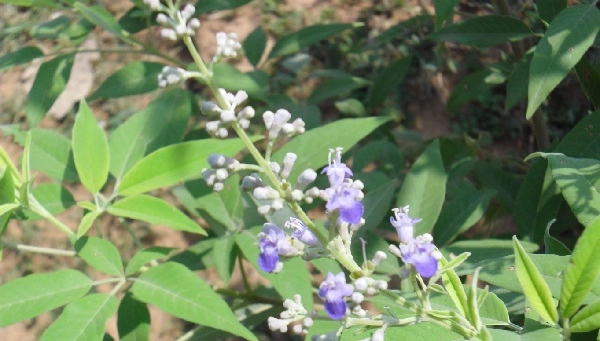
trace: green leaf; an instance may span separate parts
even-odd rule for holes
[[[575,314],[570,321],[570,328],[571,332],[586,332],[594,330],[600,328],[600,301],[598,301],[586,306]]]
[[[512,341],[537,341],[541,340],[552,341],[558,341],[562,340],[560,333],[557,328],[551,326],[543,325],[539,326],[541,327],[531,328],[526,328],[523,333],[516,333],[508,330],[496,329],[489,329],[489,331],[493,339],[493,340]]]
[[[32,194],[47,211],[52,214],[57,214],[64,211],[74,205],[76,202],[71,193],[64,187],[56,183],[45,183],[36,187],[32,190]]]
[[[381,125],[389,121],[389,117],[367,117],[369,118],[346,119],[338,120],[318,128],[312,129],[301,135],[296,137],[286,144],[273,155],[272,160],[282,161],[286,153],[303,151],[299,153],[289,178],[294,180],[307,168],[317,169],[327,164],[327,158],[328,148],[342,147],[346,151],[359,141]],[[339,132],[353,132],[350,134],[342,134]],[[315,148],[315,146],[323,146],[320,148]]]
[[[522,20],[510,17],[495,15],[487,15],[485,16],[477,16],[452,25],[448,25],[444,27],[437,32],[428,37],[435,40],[452,42],[484,48],[508,42],[518,41],[533,35],[533,33]]]
[[[276,42],[271,51],[268,59],[291,54],[299,51],[304,48],[351,28],[356,26],[353,24],[319,24],[305,27],[295,32],[285,35]]]
[[[169,262],[152,268],[142,274],[139,278],[135,279],[131,291],[137,299],[152,305],[176,317],[198,324],[204,325],[221,330],[225,330],[231,333],[245,338],[249,340],[258,340],[256,336],[242,325],[226,303],[214,292],[210,286],[200,279],[190,270],[178,263]]]
[[[150,315],[146,304],[135,299],[131,293],[132,292],[127,292],[119,304],[118,313],[117,325],[120,341],[134,341],[149,340],[150,336]]]
[[[447,106],[449,110],[453,110],[458,109],[459,106],[470,101],[487,99],[489,97],[491,89],[496,85],[504,83],[506,81],[506,77],[501,69],[497,65],[493,65],[465,77],[454,87],[448,99]]]
[[[101,272],[119,277],[124,275],[122,261],[118,250],[114,244],[104,239],[96,237],[83,237],[78,239],[74,246],[78,256],[84,260],[91,267]]]
[[[70,141],[63,135],[54,130],[42,129],[35,128],[30,131],[32,135],[30,149],[31,169],[43,172],[50,177],[57,180],[73,180],[75,181],[79,179],[75,165]]]
[[[439,216],[433,228],[433,236],[436,244],[439,248],[451,242],[462,233],[467,230],[479,221],[485,212],[488,206],[490,201],[496,192],[491,190],[475,190],[459,194],[450,201],[443,207]]]
[[[560,189],[563,196],[580,223],[587,227],[600,213],[600,161],[591,159],[579,159],[567,157],[562,154],[556,153],[533,153],[526,160],[536,156],[540,156],[546,158],[551,169],[553,177]]]
[[[380,72],[370,88],[366,100],[365,100],[368,106],[376,106],[382,104],[389,95],[395,91],[397,86],[403,81],[407,73],[413,58],[409,56],[398,60],[392,63]]]
[[[57,3],[56,1],[48,0],[2,0],[0,3],[11,5],[29,7],[35,6],[36,7],[42,7],[57,8]]]
[[[402,326],[396,326],[388,327],[385,331],[385,340],[399,340],[422,341],[429,341],[433,340],[440,341],[453,341],[462,339],[462,336],[454,332],[444,328],[436,324],[428,322],[418,323],[418,324]],[[368,339],[369,341],[374,329],[365,330],[355,327],[343,330],[340,341],[358,341]],[[335,327],[329,330],[330,331],[335,330]]]
[[[434,0],[435,16],[435,26],[436,32],[443,26],[444,22],[448,21],[452,24],[452,16],[454,12],[454,8],[459,4],[460,0]]]
[[[30,127],[34,127],[38,125],[41,120],[52,106],[57,98],[63,91],[69,79],[73,62],[73,55],[63,55],[55,58],[42,64],[39,69],[27,98],[26,113],[26,117]]]
[[[575,65],[575,70],[579,81],[588,99],[596,110],[600,109],[600,74],[590,63],[586,57],[582,57],[580,61]]]
[[[27,63],[31,61],[44,55],[42,51],[38,48],[33,46],[27,46],[19,49],[12,53],[6,54],[0,57],[0,71],[11,68],[15,66]]]
[[[578,122],[576,126],[569,131],[565,137],[561,140],[556,148],[556,151],[572,157],[596,159],[600,159],[600,111],[596,111],[585,116]]]
[[[12,216],[13,209],[14,211],[19,205],[15,203],[15,187],[13,179],[11,172],[7,169],[5,169],[4,172],[0,178],[0,207],[9,208],[4,212],[0,214],[0,238],[4,233],[9,221]],[[2,247],[0,242],[0,252],[1,254]],[[14,205],[12,209],[11,207],[5,205]]]
[[[566,256],[571,255],[571,251],[559,240],[550,235],[550,228],[552,224],[557,220],[554,219],[548,223],[544,236],[545,254],[555,254],[561,256]]]
[[[32,318],[44,312],[49,311],[64,305],[86,294],[92,286],[92,281],[86,276],[80,272],[73,270],[60,270],[52,273],[29,275],[6,283],[0,286],[0,327],[8,326],[17,322]]]
[[[199,175],[202,169],[208,167],[207,157],[212,153],[219,153],[228,156],[233,156],[244,148],[243,142],[238,139],[217,140],[206,139],[181,143],[161,148],[143,158],[137,163],[124,175],[118,190],[119,194],[127,196],[142,193],[175,184],[180,181]],[[253,137],[253,141],[259,140],[259,137]]]
[[[307,310],[311,310],[313,306],[313,298],[311,281],[309,273],[306,267],[306,262],[298,257],[291,258],[285,261],[282,271],[276,274],[266,273],[262,271],[258,265],[259,248],[257,247],[258,243],[258,234],[263,227],[259,226],[249,230],[245,230],[241,233],[237,234],[235,238],[236,243],[241,250],[248,262],[264,276],[280,295],[283,298],[292,298],[296,294],[301,294],[303,305]]]
[[[127,197],[117,201],[108,208],[108,212],[113,215],[123,217],[145,221],[152,224],[166,225],[174,229],[207,235],[204,229],[195,222],[189,218],[182,212],[165,201],[159,198],[141,194]]]
[[[77,1],[74,5],[75,9],[79,11],[87,20],[109,32],[118,37],[126,41],[130,41],[129,40],[127,32],[123,31],[116,20],[115,20],[114,16],[103,7],[101,6],[87,6]]]
[[[142,61],[135,61],[126,65],[108,77],[89,98],[90,101],[100,98],[117,98],[147,93],[155,90],[159,88],[157,79],[162,70],[165,65],[161,63]]]
[[[82,183],[89,192],[94,194],[100,191],[107,180],[109,165],[109,154],[107,138],[103,130],[99,125],[91,110],[85,101],[86,100],[82,100],[74,124],[72,146],[75,165]]]
[[[215,267],[219,276],[226,286],[228,285],[232,275],[235,266],[237,253],[237,247],[235,247],[235,235],[231,235],[227,236],[221,237],[215,241],[214,248],[215,255],[219,255],[215,259]]]
[[[97,218],[103,214],[103,212],[101,211],[92,211],[85,214],[80,223],[77,230],[77,238],[80,238],[84,236],[89,230],[92,226],[94,222]]]
[[[506,92],[505,107],[507,111],[512,108],[523,100],[527,98],[528,93],[529,73],[530,65],[533,53],[527,53],[514,67],[508,79],[506,86]]]
[[[61,15],[51,20],[35,26],[31,29],[30,33],[34,38],[39,39],[57,39],[61,34],[67,30],[71,24],[70,18],[64,15]]]
[[[121,179],[125,173],[147,154],[153,151],[157,148],[179,142],[187,124],[191,111],[191,102],[188,92],[181,89],[172,89],[164,92],[143,110],[135,114],[117,128],[109,138],[110,162],[110,172],[116,179]]]
[[[337,101],[334,104],[338,111],[345,115],[354,116],[358,116],[358,117],[366,115],[366,110],[361,102],[353,98]]]
[[[258,99],[263,100],[265,97],[266,84],[262,84],[254,78],[248,73],[243,73],[229,63],[217,63],[213,65],[214,80],[219,86],[229,91],[235,91],[242,90],[246,91],[249,96]]]
[[[247,36],[243,43],[243,47],[246,57],[251,64],[255,67],[258,65],[264,53],[266,45],[267,40],[267,36],[265,32],[260,25]]]
[[[558,312],[555,305],[549,288],[542,276],[532,261],[515,236],[513,239],[516,264],[516,273],[524,292],[532,307],[543,319],[552,324],[556,324],[558,320]]]
[[[196,7],[196,15],[197,15],[209,12],[226,10],[233,9],[240,7],[250,2],[252,0],[205,0],[197,2]]]
[[[469,311],[469,307],[467,299],[466,293],[458,275],[453,271],[445,271],[442,275],[442,279],[445,288],[453,302],[455,306],[458,310],[461,315],[466,317]],[[444,257],[439,261],[443,268],[450,266],[448,262]]]
[[[155,246],[138,251],[131,259],[128,263],[125,270],[125,274],[128,276],[132,276],[146,264],[154,260],[165,258],[174,250],[174,248],[166,247],[161,247]]]
[[[530,119],[538,108],[550,93],[579,61],[583,55],[593,43],[596,36],[600,29],[600,11],[593,5],[577,5],[561,11],[552,22],[542,40],[538,43],[531,62],[528,95],[529,100],[525,118]]]
[[[576,244],[572,254],[571,261],[564,274],[560,304],[561,315],[565,318],[569,318],[576,312],[593,285],[600,272],[600,262],[597,261],[597,251],[600,247],[600,220],[597,220],[586,228]]]
[[[312,92],[307,101],[312,104],[316,104],[327,99],[348,93],[350,91],[364,87],[368,85],[369,81],[363,78],[357,77],[351,77],[347,78],[335,78],[327,80],[319,84]]]
[[[134,34],[142,31],[148,28],[149,26],[156,25],[156,15],[150,13],[149,8],[143,5],[138,1],[136,5],[132,6],[127,12],[120,17],[117,23],[124,30],[131,34]],[[150,18],[147,16],[150,14]]]
[[[409,205],[410,209],[409,216],[422,219],[415,227],[415,235],[431,232],[441,211],[444,201],[447,177],[439,147],[439,140],[435,139],[417,159],[411,167],[402,184],[397,200],[397,207],[401,207]]]
[[[390,180],[388,183],[369,191],[362,201],[364,208],[363,218],[365,219],[365,224],[355,234],[355,238],[362,236],[365,233],[379,227],[382,221],[389,221],[389,217],[392,216],[392,212],[390,211],[393,195],[398,185],[398,180],[394,181]]]
[[[474,273],[472,283],[469,291],[467,295],[467,306],[469,307],[466,312],[468,320],[470,321],[472,326],[474,326],[477,330],[481,330],[483,325],[480,314],[478,301],[478,287],[477,289],[479,273],[480,268],[477,268]]]
[[[541,19],[548,23],[551,23],[555,16],[565,9],[567,6],[567,0],[547,0],[536,3],[536,7]]]
[[[103,340],[107,320],[117,311],[117,300],[113,295],[96,293],[86,296],[68,305],[57,320],[49,327],[45,330],[39,341],[53,341],[57,340],[72,341]]]

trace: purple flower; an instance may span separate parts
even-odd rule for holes
[[[423,277],[428,278],[432,277],[437,272],[438,266],[438,260],[441,259],[441,255],[433,243],[433,239],[431,235],[427,233],[414,238],[414,224],[419,222],[422,219],[411,218],[408,214],[409,207],[405,206],[400,209],[397,208],[393,209],[394,213],[394,217],[390,218],[390,223],[396,228],[400,241],[399,249],[393,245],[390,246],[390,251],[402,259],[405,264],[409,264],[415,267],[416,271]]]
[[[334,150],[330,148],[329,159],[329,165],[323,169],[322,173],[326,173],[329,179],[330,185],[333,189],[337,187],[342,186],[344,179],[351,177],[353,173],[345,164],[341,162],[341,154],[342,148],[337,148]],[[335,152],[335,156],[332,162],[331,158]]]
[[[347,186],[332,188],[327,188],[325,191],[329,200],[326,205],[327,210],[331,211],[339,209],[341,219],[346,222],[351,224],[355,224],[359,223],[362,217],[364,210],[362,203],[358,199],[360,196],[360,192],[358,189]]]
[[[292,236],[297,239],[310,246],[315,246],[319,244],[319,242],[315,235],[314,235],[302,221],[296,218],[291,217],[285,224],[286,227],[292,230]]]
[[[258,263],[261,269],[266,272],[273,272],[277,267],[279,260],[279,256],[287,254],[291,247],[287,240],[284,232],[274,224],[265,223],[262,230],[258,235],[260,239],[259,244],[260,254],[258,258]]]
[[[396,229],[401,242],[408,242],[413,239],[414,235],[414,229],[413,225],[421,221],[421,219],[408,217],[409,206],[405,206],[400,209],[394,207],[393,211],[395,216],[390,218],[390,222]]]
[[[325,299],[325,310],[330,317],[335,320],[341,319],[346,313],[347,306],[344,298],[353,294],[353,286],[349,284],[346,284],[346,279],[344,273],[342,272],[334,276],[332,273],[328,273],[325,280],[321,284],[318,293],[320,297]]]

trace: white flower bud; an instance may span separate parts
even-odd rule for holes
[[[210,133],[214,133],[218,130],[220,125],[220,121],[210,121],[208,122],[207,122],[205,127],[208,132]]]
[[[385,329],[381,328],[383,329],[378,329],[372,334],[371,339],[370,341],[385,341]]]
[[[239,124],[241,128],[245,130],[249,128],[250,124],[250,121],[246,119],[243,118],[238,120],[238,124]]]
[[[306,186],[316,180],[317,174],[314,170],[310,169],[305,169],[299,176],[297,180],[297,184],[300,184]]]
[[[166,25],[165,26],[169,24],[170,22],[170,18],[166,15],[163,13],[159,13],[156,18],[157,23],[158,23],[162,25]]]
[[[377,293],[376,289],[372,287],[368,287],[366,290],[366,293],[371,296],[375,295]]]
[[[160,4],[160,0],[144,0],[143,2],[151,9],[154,11],[159,11],[162,9],[162,5]]]
[[[292,331],[296,334],[301,334],[303,331],[303,326],[301,324],[297,324],[292,327]]]
[[[281,168],[279,164],[275,162],[270,162],[270,164],[271,168],[274,173],[279,173]]]
[[[236,119],[235,113],[231,110],[223,110],[220,115],[221,120],[225,123],[227,123],[234,122]]]
[[[375,288],[379,290],[385,290],[388,288],[388,284],[386,281],[380,280],[376,280],[378,281],[374,281],[373,286]]]
[[[223,181],[227,179],[229,177],[229,173],[226,169],[222,168],[216,170],[216,177],[219,181]]]
[[[358,180],[354,180],[352,183],[351,187],[356,189],[360,190],[364,189],[364,185],[362,181]]]
[[[187,20],[192,17],[195,13],[195,8],[194,6],[190,4],[186,4],[182,11],[180,12],[183,19],[186,20]]]
[[[264,181],[263,183],[259,177],[253,174],[254,175],[246,176],[242,179],[241,188],[242,190],[246,191],[253,190],[257,188],[265,186]]]
[[[268,320],[268,326],[270,330],[275,331],[279,331],[283,333],[287,332],[287,322],[273,317],[269,317]]]
[[[377,266],[381,264],[381,262],[387,259],[387,255],[385,252],[381,251],[377,251],[374,256],[372,262],[375,266]]]
[[[437,260],[441,260],[443,257],[442,253],[440,251],[434,250],[431,254],[432,257]]]
[[[312,318],[308,317],[306,317],[303,321],[303,325],[307,328],[313,327],[312,326],[314,322]]]
[[[276,211],[282,209],[284,206],[283,201],[280,199],[274,199],[271,205],[272,209]]]
[[[300,190],[293,190],[291,193],[291,198],[295,201],[300,201],[302,200],[304,196],[302,191]]]
[[[210,101],[206,101],[201,104],[201,112],[205,115],[212,115],[220,113],[222,111],[214,102]]]
[[[238,113],[238,117],[249,119],[253,118],[255,116],[255,112],[254,108],[250,106],[246,106]]]
[[[294,164],[296,159],[297,159],[297,155],[294,153],[289,152],[291,153],[286,153],[283,160],[283,166],[280,175],[282,179],[287,179],[289,176]]]
[[[273,124],[274,120],[274,113],[270,111],[266,111],[263,115],[263,121],[264,119],[266,129],[270,130]]]
[[[188,23],[187,26],[189,30],[194,30],[194,31],[199,29],[201,25],[200,20],[196,18],[192,18]]]
[[[354,292],[351,297],[351,300],[356,303],[359,304],[364,301],[364,295],[362,293],[358,292]]]
[[[235,105],[236,106],[244,102],[248,97],[248,95],[246,91],[241,90],[237,92],[233,101],[233,102]]]
[[[292,122],[292,124],[294,128],[294,132],[299,135],[304,133],[305,131],[305,123],[302,119],[298,118]]]
[[[358,278],[353,284],[355,289],[359,291],[363,291],[367,289],[369,285],[368,280],[364,277],[360,277],[362,278]]]
[[[219,138],[227,138],[228,136],[228,132],[226,128],[221,127],[215,132],[215,136]]]
[[[289,319],[293,316],[292,315],[289,311],[283,311],[280,315],[281,318],[284,319]]]
[[[268,197],[269,192],[269,188],[267,187],[258,187],[254,189],[253,194],[254,197],[259,200],[266,200]]]
[[[175,41],[178,39],[177,34],[175,31],[175,30],[169,28],[165,28],[161,30],[161,37],[162,37],[169,40]]]
[[[400,258],[402,257],[402,254],[399,248],[396,246],[392,244],[391,244],[388,249],[394,255]]]
[[[218,182],[213,185],[213,189],[215,192],[219,192],[223,190],[224,186],[225,185],[221,182]]]
[[[269,205],[258,206],[257,210],[260,215],[266,215],[270,212],[271,208],[271,206]]]
[[[290,135],[295,132],[293,125],[289,123],[286,123],[282,125],[281,131],[286,135]]]
[[[278,262],[276,265],[275,269],[271,272],[273,273],[277,273],[281,272],[281,271],[283,268],[283,264],[282,262]]]

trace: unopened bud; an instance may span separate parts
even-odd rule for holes
[[[195,12],[195,8],[194,6],[190,4],[186,4],[181,13],[183,19],[186,20],[194,16]]]
[[[228,132],[226,128],[222,127],[215,132],[215,136],[219,138],[227,138],[228,136]]]
[[[264,182],[259,178],[255,175],[254,174],[249,176],[245,176],[242,180],[241,187],[242,190],[247,191],[253,190],[259,187],[261,187],[265,186]]]
[[[220,115],[221,120],[226,123],[234,122],[236,119],[235,113],[231,110],[223,110]]]
[[[297,155],[294,153],[286,153],[283,160],[283,166],[280,175],[282,179],[287,179],[292,169],[296,159],[297,159]]]
[[[201,112],[205,115],[212,115],[220,113],[222,111],[215,103],[210,101],[206,101],[201,104]]]

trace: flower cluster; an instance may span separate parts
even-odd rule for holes
[[[224,32],[216,32],[216,39],[217,47],[216,54],[213,60],[218,60],[222,58],[231,57],[236,57],[238,52],[242,47],[238,40],[237,34],[232,32],[228,34]]]
[[[228,137],[228,127],[236,121],[242,129],[247,129],[250,124],[250,119],[254,117],[255,113],[254,109],[250,106],[247,106],[240,110],[236,113],[235,109],[249,97],[245,91],[238,91],[235,95],[226,91],[223,89],[219,89],[220,94],[225,102],[225,108],[222,108],[213,102],[209,101],[202,103],[201,108],[202,113],[208,116],[218,116],[218,120],[208,121],[206,124],[206,130],[213,136],[220,138],[224,138]]]
[[[180,83],[189,77],[188,72],[182,69],[169,66],[165,66],[162,70],[158,77],[158,83],[159,87],[163,88],[170,85],[174,85]]]
[[[168,7],[161,4],[160,0],[144,0],[144,3],[154,11],[159,12],[156,18],[157,23],[165,27],[161,31],[161,35],[163,38],[175,41],[185,36],[193,36],[196,30],[200,27],[200,20],[192,17],[195,15],[195,7],[190,4],[185,5],[182,10],[178,10],[170,6]]]
[[[297,221],[285,223],[287,227],[294,225],[294,229],[291,237],[287,236],[285,232],[276,225],[269,223],[264,224],[262,231],[258,234],[259,240],[259,247],[260,253],[258,259],[259,267],[266,272],[277,272],[281,271],[283,264],[280,260],[280,256],[287,257],[292,257],[304,254],[305,244],[311,246],[319,245],[317,239],[306,226],[299,226]]]
[[[416,271],[423,277],[428,278],[432,277],[437,272],[438,266],[438,262],[442,257],[441,253],[437,251],[431,235],[427,233],[414,238],[414,224],[419,222],[421,219],[410,218],[408,215],[409,206],[405,206],[400,209],[394,209],[394,217],[389,218],[391,223],[396,229],[400,240],[399,248],[394,245],[390,245],[389,249],[391,253],[401,258],[404,263],[415,267]]]
[[[283,306],[287,309],[280,314],[280,318],[270,317],[268,319],[268,328],[274,331],[287,332],[289,323],[302,320],[302,323],[294,325],[292,330],[297,334],[308,333],[308,329],[313,325],[313,318],[309,316],[309,314],[302,304],[300,295],[296,294],[293,300],[287,299],[283,302]]]
[[[323,173],[326,173],[329,179],[330,185],[321,195],[327,202],[326,207],[329,212],[339,212],[339,216],[342,221],[351,224],[356,224],[360,223],[364,210],[362,203],[360,202],[364,196],[362,192],[363,186],[362,182],[351,180],[352,172],[345,164],[341,162],[341,148],[330,150],[329,159],[329,165],[323,169]],[[334,156],[332,161],[332,154]]]
[[[268,137],[271,141],[276,139],[281,136],[299,135],[305,133],[305,124],[303,120],[299,118],[290,123],[291,115],[286,109],[279,109],[274,113],[270,111],[266,111],[263,115],[263,119],[268,132]]]
[[[204,179],[209,186],[212,186],[214,191],[220,191],[224,188],[223,182],[228,179],[230,175],[234,172],[244,169],[244,165],[240,164],[237,160],[233,159],[221,154],[210,154],[207,161],[211,167],[210,169],[204,168],[201,173]]]

